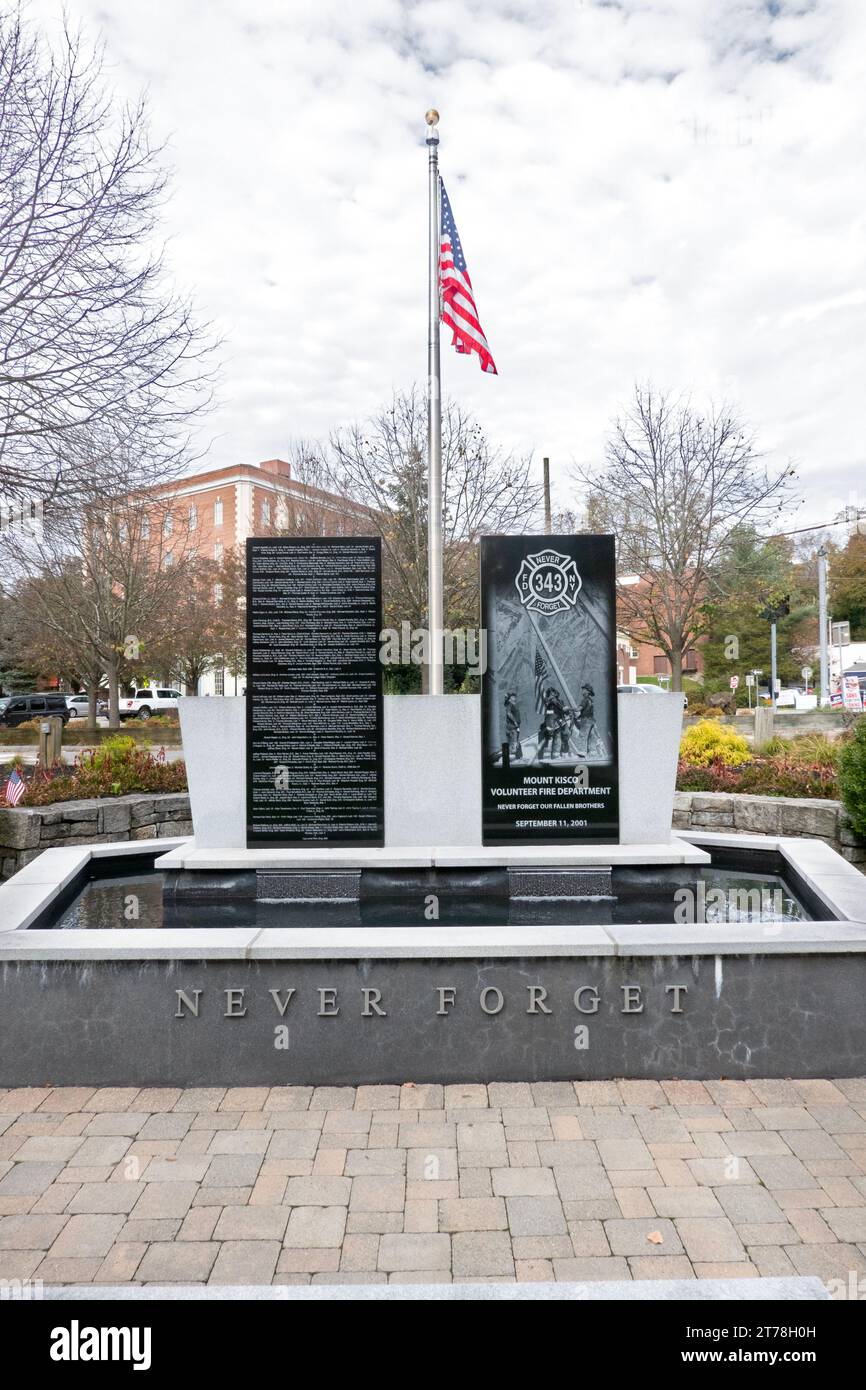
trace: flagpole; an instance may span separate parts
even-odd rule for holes
[[[441,430],[440,315],[439,290],[440,211],[438,160],[439,133],[438,129],[439,113],[431,109],[426,114],[427,131],[429,200],[428,315],[428,563],[429,695],[444,694],[443,641],[443,564]]]

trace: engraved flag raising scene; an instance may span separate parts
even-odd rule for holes
[[[362,1313],[364,1335],[382,1303],[604,1303],[637,1325],[661,1374],[689,1362],[829,1365],[851,1349],[866,1290],[866,508],[861,424],[866,316],[862,148],[866,7],[853,0],[542,0],[356,0],[153,0],[0,0],[0,1296],[43,1376],[89,1361],[160,1376],[193,1356],[198,1373],[249,1374],[250,1356],[283,1348],[287,1302],[317,1320]],[[608,1370],[611,1351],[578,1336],[582,1368]],[[224,1301],[244,1306],[244,1338],[227,1336]]]

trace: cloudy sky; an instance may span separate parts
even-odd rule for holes
[[[607,426],[636,379],[738,403],[771,460],[797,463],[807,501],[794,524],[823,520],[853,501],[865,506],[866,248],[864,198],[866,3],[862,0],[212,0],[66,0],[71,17],[105,39],[113,82],[122,96],[149,88],[154,133],[168,140],[174,183],[166,218],[172,272],[224,337],[224,369],[208,464],[250,462],[284,453],[290,440],[363,415],[426,372],[426,164],[422,115],[433,104],[442,112],[441,163],[499,377],[443,347],[444,388],[472,408],[495,440],[551,456],[560,502],[569,501],[568,466],[601,458]],[[60,0],[31,0],[30,14],[51,23],[62,10]]]

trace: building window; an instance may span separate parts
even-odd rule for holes
[[[220,583],[215,583],[213,591],[214,602],[217,607],[222,603],[223,597],[223,585]]]
[[[170,513],[165,517],[163,529],[166,537],[171,536],[173,529],[173,518]]]
[[[221,562],[223,558],[223,546],[221,542],[217,541],[214,545],[214,560],[217,562]]]
[[[165,567],[168,568],[173,565],[173,552],[170,550],[165,553],[164,562]]]
[[[127,542],[128,534],[128,529],[126,523],[121,523],[118,530],[118,536],[121,543]]]
[[[150,531],[150,524],[148,515],[143,515],[141,525],[141,531],[142,539],[146,540],[149,539]]]
[[[261,504],[261,523],[263,527],[269,527],[271,519],[271,506],[269,500],[263,500]]]
[[[655,656],[653,659],[653,666],[654,674],[659,675],[669,675],[669,664],[666,656]]]
[[[195,503],[191,503],[189,507],[189,525],[190,529],[194,529],[197,525],[198,518],[197,515],[197,508]]]
[[[629,648],[629,658],[632,660],[637,660],[639,657],[639,649],[635,646],[631,645]]]
[[[683,662],[683,670],[687,672],[694,672],[698,670],[697,652],[693,650],[688,650],[684,653]]]
[[[223,523],[223,503],[221,498],[217,498],[214,503],[214,526],[221,526]]]
[[[214,693],[218,696],[223,696],[225,692],[224,689],[224,671],[221,667],[214,672]]]

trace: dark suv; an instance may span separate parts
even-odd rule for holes
[[[57,693],[44,692],[34,694],[9,696],[0,698],[0,726],[13,727],[28,721],[54,716],[61,717],[65,725],[71,717],[65,696]]]

